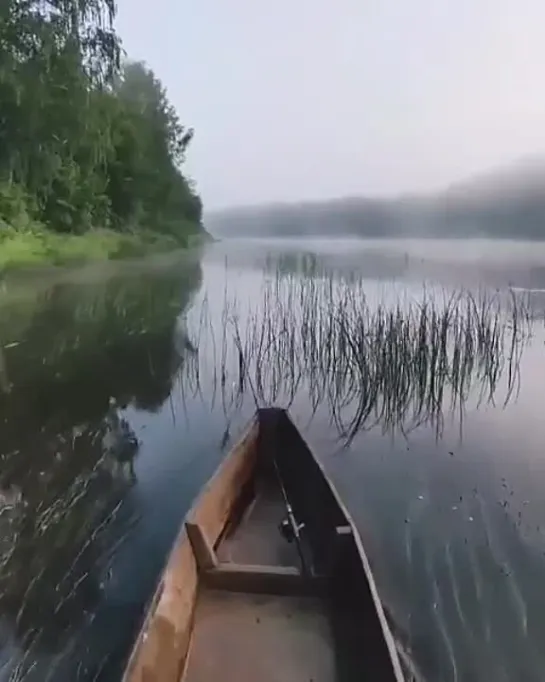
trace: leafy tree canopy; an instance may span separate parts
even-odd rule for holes
[[[121,62],[120,40],[115,30],[115,0],[3,0],[0,4],[0,226],[23,229],[36,222],[55,232],[82,233],[93,227],[107,227],[120,231],[144,229],[159,232],[166,232],[181,239],[201,230],[201,202],[192,185],[180,170],[194,131],[183,126],[160,81],[143,63]]]

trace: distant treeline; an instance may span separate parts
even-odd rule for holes
[[[191,183],[180,170],[193,131],[183,127],[160,82],[142,63],[123,63],[119,37],[114,28],[115,0],[0,0],[0,231],[42,228],[59,233],[81,234],[95,227],[121,231],[148,230],[170,234],[182,240],[201,229],[201,202]]]
[[[494,176],[458,187],[437,195],[426,197],[407,197],[396,199],[347,198],[327,201],[269,205],[228,209],[207,216],[206,223],[208,229],[217,235],[248,236],[329,236],[394,237],[412,236],[419,237],[483,237],[545,239],[545,166],[532,169],[532,177],[521,177],[518,170],[506,181],[495,183]]]

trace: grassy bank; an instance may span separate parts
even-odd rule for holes
[[[180,238],[165,234],[142,230],[135,232],[118,232],[106,229],[95,229],[81,235],[56,233],[39,228],[30,230],[20,231],[0,226],[0,271],[44,265],[65,265],[143,256],[152,253],[164,252],[193,245],[194,240],[202,241],[202,235],[185,236]]]

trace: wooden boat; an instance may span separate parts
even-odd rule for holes
[[[401,682],[403,675],[396,649],[357,530],[324,471],[284,410],[272,408],[260,410],[239,444],[227,455],[187,516],[163,574],[125,672],[123,682],[320,682],[365,680]]]

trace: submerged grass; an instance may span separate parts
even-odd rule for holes
[[[257,406],[274,404],[289,407],[303,391],[311,403],[313,412],[325,405],[342,438],[349,442],[359,431],[379,425],[386,429],[399,428],[403,431],[430,421],[439,432],[442,428],[445,411],[461,410],[471,396],[478,403],[496,401],[498,386],[503,386],[502,402],[507,403],[518,391],[520,357],[531,330],[531,318],[527,300],[511,294],[463,291],[437,295],[424,291],[421,298],[371,302],[367,299],[364,279],[355,277],[340,281],[327,273],[309,278],[282,273],[267,279],[257,302],[242,309],[239,301],[226,294],[219,339],[210,321],[204,304],[195,328],[197,359],[190,364],[193,388],[198,390],[204,364],[211,366],[214,395],[219,384],[224,405],[239,405],[248,392]]]

